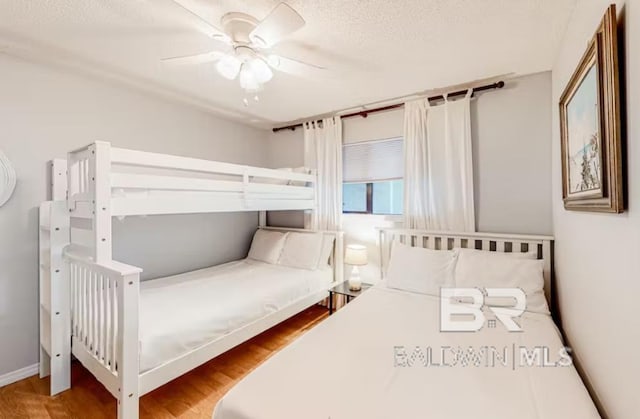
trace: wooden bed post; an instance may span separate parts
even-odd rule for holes
[[[90,155],[90,164],[89,179],[93,192],[93,224],[95,260],[97,263],[112,261],[111,193],[111,181],[110,177],[111,165],[111,148],[108,142],[97,141],[89,147]]]
[[[66,201],[68,188],[67,187],[67,161],[64,159],[53,159],[50,163],[51,189],[50,193],[52,201]]]
[[[387,256],[386,247],[386,241],[385,232],[383,229],[379,229],[378,234],[378,245],[380,261],[380,280],[383,280],[385,272],[387,262],[386,260]]]
[[[117,411],[119,419],[137,419],[139,414],[139,355],[138,351],[139,305],[139,271],[134,271],[120,277],[117,285],[118,289],[118,299],[120,303],[118,307],[118,317],[117,370],[119,386],[118,391],[119,395]]]
[[[551,246],[551,240],[544,240],[542,244],[542,254],[544,262],[543,270],[544,284],[544,289],[546,297],[550,307],[553,307],[553,303],[552,298],[553,295],[552,290],[552,258],[553,258]]]

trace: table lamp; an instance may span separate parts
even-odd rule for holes
[[[346,247],[345,258],[345,264],[354,266],[348,282],[350,291],[360,291],[362,283],[358,267],[367,264],[367,249],[364,245],[351,244]]]

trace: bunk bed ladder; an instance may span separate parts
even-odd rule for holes
[[[69,244],[70,232],[66,196],[67,169],[65,160],[56,159],[50,164],[52,201],[45,202],[40,206],[39,217],[39,286],[40,302],[39,306],[40,326],[40,351],[39,374],[42,378],[50,375],[50,394],[54,395],[70,388],[70,365],[71,357],[69,291],[69,282],[63,257],[64,248]]]

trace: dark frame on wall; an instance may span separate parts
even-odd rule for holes
[[[560,121],[563,194],[564,205],[567,210],[619,213],[624,211],[621,120],[616,12],[616,5],[610,5],[588,47],[560,99]],[[592,103],[587,99],[593,99],[596,104],[594,113],[588,109]]]

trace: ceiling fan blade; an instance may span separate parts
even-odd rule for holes
[[[277,55],[269,55],[267,59],[268,64],[273,68],[279,71],[293,75],[309,78],[315,78],[327,76],[327,68],[290,58]]]
[[[225,53],[217,51],[212,51],[205,53],[198,54],[163,58],[161,61],[165,63],[179,65],[183,65],[200,64],[218,61],[218,60],[227,55]]]
[[[229,36],[220,29],[213,25],[203,18],[184,5],[181,1],[177,0],[170,0],[181,8],[195,18],[198,23],[198,29],[212,38],[222,41],[227,44],[231,45],[231,40]]]
[[[270,13],[250,34],[250,39],[263,47],[270,47],[276,44],[283,38],[301,28],[305,25],[305,21],[295,10],[285,3],[280,3]]]

